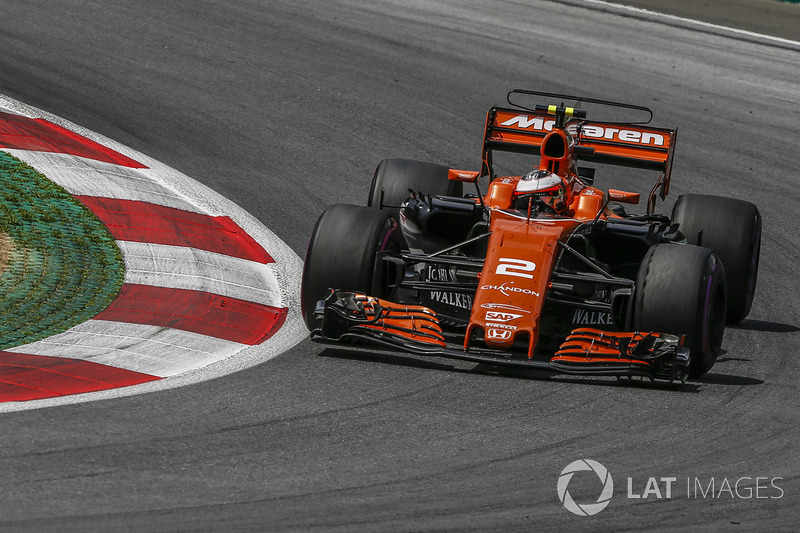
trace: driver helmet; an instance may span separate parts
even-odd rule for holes
[[[514,195],[514,207],[517,209],[527,209],[532,197],[538,197],[560,214],[564,214],[567,209],[567,193],[565,184],[561,177],[545,170],[534,170],[521,177],[515,188]],[[536,202],[534,198],[534,207]]]

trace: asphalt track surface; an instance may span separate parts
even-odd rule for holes
[[[800,522],[799,390],[800,316],[797,297],[798,123],[800,51],[796,47],[755,42],[749,38],[549,2],[307,2],[303,1],[49,2],[32,0],[4,5],[0,33],[0,91],[120,141],[182,171],[225,195],[259,218],[302,257],[314,222],[325,206],[338,202],[365,203],[371,171],[381,158],[396,156],[435,161],[461,168],[476,168],[485,110],[515,87],[570,92],[652,106],[656,125],[679,126],[677,155],[666,212],[681,192],[717,193],[753,200],[761,209],[765,229],[758,291],[749,320],[725,333],[724,353],[708,377],[677,390],[604,380],[495,375],[472,365],[346,350],[325,350],[307,340],[266,364],[212,381],[135,397],[2,414],[0,526],[4,530],[314,530],[337,531],[597,529],[794,530]],[[581,457],[600,461],[614,477],[616,490],[609,507],[594,517],[574,517],[559,504],[555,485],[564,466]],[[758,498],[687,498],[686,478],[733,482],[742,477],[783,478]],[[672,499],[626,499],[627,477],[640,495],[649,477],[677,477]],[[597,172],[599,186],[646,189],[634,173]],[[585,476],[568,487],[577,501],[597,498],[599,482]]]

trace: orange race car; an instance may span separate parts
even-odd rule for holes
[[[435,355],[497,365],[514,365],[570,374],[637,376],[681,382],[704,374],[712,367],[720,351],[725,325],[741,322],[749,313],[756,285],[762,222],[756,205],[742,200],[706,195],[680,195],[670,216],[655,213],[656,200],[668,194],[677,130],[649,127],[653,112],[645,107],[539,91],[511,90],[507,97],[509,107],[491,107],[487,114],[480,171],[461,171],[434,164],[402,159],[386,159],[379,164],[373,176],[367,207],[341,204],[328,207],[316,223],[307,251],[302,282],[302,312],[313,339],[323,342],[367,342],[420,355]],[[642,214],[628,214],[621,204],[639,204],[639,193],[594,187],[595,169],[578,166],[578,161],[640,168],[659,172]],[[578,106],[642,115],[647,120],[628,122],[586,120],[587,112]],[[521,161],[530,170],[518,175],[506,175],[497,169]],[[522,105],[517,102],[542,100],[575,101],[576,105]]]

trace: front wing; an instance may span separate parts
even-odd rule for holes
[[[576,328],[549,359],[530,358],[516,352],[474,348],[465,349],[448,346],[434,311],[426,307],[400,304],[354,292],[335,290],[324,300],[319,301],[314,314],[321,319],[321,327],[310,332],[312,339],[319,342],[364,342],[421,356],[438,356],[494,365],[522,367],[559,373],[581,375],[640,376],[655,380],[685,382],[688,375],[690,356],[689,349],[683,346],[683,337],[655,332],[611,332],[588,328]]]

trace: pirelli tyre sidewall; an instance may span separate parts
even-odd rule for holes
[[[301,292],[302,315],[310,331],[320,326],[313,312],[318,301],[327,297],[332,289],[337,289],[362,292],[379,297],[387,296],[383,294],[370,294],[375,270],[376,253],[383,250],[399,251],[403,246],[402,236],[396,221],[389,212],[375,210],[367,207],[343,204],[337,204],[327,208],[316,222],[307,250],[304,265]]]
[[[447,166],[413,160],[392,158],[382,160],[378,165],[373,175],[367,206],[385,210],[391,213],[396,218],[400,217],[398,207],[410,197],[409,190],[430,195],[455,196],[463,196],[463,186],[461,182],[448,180],[448,174],[449,170]]]
[[[672,221],[679,224],[678,230],[685,235],[688,243],[703,246],[714,251],[721,259],[726,271],[728,296],[727,313],[727,323],[738,324],[749,314],[755,292],[759,264],[762,224],[760,213],[755,205],[747,201],[724,197],[692,194],[680,196],[673,207]]]
[[[726,283],[725,270],[718,256],[707,248],[689,245],[667,243],[654,246],[645,255],[637,276],[632,311],[632,329],[644,332],[652,331],[687,335],[686,342],[691,351],[690,377],[700,377],[712,368],[720,352],[725,326],[726,300]]]

